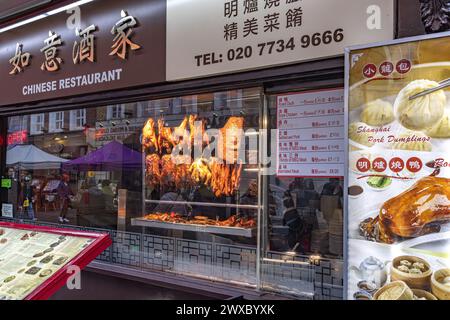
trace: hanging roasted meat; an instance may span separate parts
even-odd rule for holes
[[[173,141],[175,145],[187,140],[188,140],[189,135],[187,130],[189,125],[189,116],[185,116],[185,117],[182,122],[179,126],[174,128],[173,133]]]
[[[208,161],[204,158],[197,158],[191,165],[189,169],[189,171],[191,175],[192,180],[197,183],[201,183],[207,185],[211,182],[212,174],[208,165]]]
[[[209,139],[206,134],[206,121],[203,119],[198,119],[197,115],[190,115],[189,118],[190,141],[190,144],[195,147],[202,147],[209,143]]]
[[[431,233],[439,232],[441,224],[450,221],[450,179],[432,176],[421,179],[410,188],[399,195],[385,202],[380,210],[379,215],[375,218],[369,218],[363,221],[360,225],[360,231],[363,236],[370,240],[386,243],[393,243],[397,240],[404,238],[412,238]]]
[[[146,161],[145,172],[145,181],[147,186],[151,188],[156,188],[156,187],[160,182],[161,177],[160,166],[160,159],[158,155],[156,154],[149,154],[151,155],[147,155],[145,161]]]
[[[173,177],[176,188],[179,189],[187,188],[193,185],[191,177],[189,170],[192,160],[190,156],[186,155],[178,155],[176,156],[172,156],[172,160],[175,167],[173,170]]]
[[[155,129],[155,123],[153,119],[149,118],[143,128],[142,135],[142,144],[144,147],[144,151],[147,151],[152,153],[154,152],[158,152],[159,150],[158,141]]]
[[[216,197],[220,197],[221,195],[221,165],[218,160],[217,158],[212,157],[209,161],[209,166],[211,173],[210,185],[212,190]]]
[[[209,181],[209,184],[212,190],[216,197],[226,196],[230,196],[234,194],[239,188],[241,172],[242,172],[242,164],[236,165],[231,165],[225,164],[220,162],[218,158],[212,157],[209,161],[208,165],[211,173],[211,177]]]
[[[240,185],[240,180],[242,169],[242,163],[241,163],[237,165],[234,165],[231,178],[232,190],[238,190]]]
[[[244,121],[243,117],[230,117],[223,128],[220,129],[219,142],[218,144],[221,149],[219,156],[227,163],[233,164],[237,162],[239,154],[239,150],[241,143],[243,132]]]
[[[161,167],[161,176],[160,174],[161,183],[163,186],[167,186],[174,185],[175,182],[176,166],[172,160],[172,159],[171,155],[164,155],[161,159],[160,163]]]
[[[175,142],[173,137],[172,128],[168,127],[165,127],[165,123],[163,119],[162,118],[158,120],[158,143],[159,147],[161,150],[161,152],[169,153],[173,152],[172,151],[173,146],[174,148]]]

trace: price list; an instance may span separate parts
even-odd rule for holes
[[[345,148],[344,117],[344,89],[332,89],[331,90],[313,91],[295,94],[277,96],[277,120],[278,130],[277,143],[278,149],[277,176],[292,177],[339,177],[344,176]]]

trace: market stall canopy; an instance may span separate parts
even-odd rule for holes
[[[125,146],[121,143],[117,141],[113,141],[96,150],[91,152],[84,156],[65,163],[62,167],[66,170],[93,171],[102,171],[125,170],[134,170],[142,168],[142,154]]]
[[[7,151],[7,166],[17,166],[21,169],[26,170],[55,169],[60,169],[62,163],[67,162],[68,160],[52,155],[44,151],[33,145],[16,145]]]

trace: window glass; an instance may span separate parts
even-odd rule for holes
[[[60,224],[114,231],[114,248],[122,248],[104,257],[105,261],[136,267],[162,270],[252,285],[256,284],[257,221],[259,212],[260,185],[258,166],[258,142],[259,116],[262,109],[260,88],[244,89],[122,104],[50,112],[8,118],[8,133],[12,138],[7,150],[7,175],[12,178],[12,186],[8,191],[8,202],[14,205],[14,218],[27,220],[32,219],[39,223]],[[184,163],[171,163],[167,161],[178,144],[181,151],[175,155],[191,159]],[[154,132],[145,133],[144,128],[151,118]],[[231,149],[230,153],[216,145],[220,141]],[[218,133],[232,131],[230,137],[219,138]],[[218,162],[219,150],[226,162]],[[201,146],[201,153],[196,153],[194,146]],[[157,144],[159,148],[151,148],[149,141]],[[152,164],[158,169],[152,171]]]
[[[62,132],[64,128],[64,113],[63,111],[60,111],[56,112],[51,112],[49,115],[49,132],[53,133],[56,132]]]
[[[112,106],[108,106],[107,109],[107,120],[120,119],[124,116],[124,105],[114,105]]]
[[[268,212],[265,216],[265,251],[262,265],[263,275],[263,287],[277,291],[291,292],[293,294],[319,297],[324,296],[338,298],[342,298],[343,225],[343,178],[279,177],[273,172],[268,176],[267,195]],[[277,127],[277,119],[276,96],[269,96],[268,124],[273,139],[269,139],[269,144],[276,143],[278,134]],[[269,150],[277,152],[276,146],[269,146]]]
[[[77,109],[75,110],[71,110],[70,113],[70,129],[71,131],[78,130],[83,130],[86,122],[86,109]]]
[[[41,114],[35,114],[31,115],[30,120],[30,133],[31,135],[42,134],[44,129],[44,113],[39,113]],[[23,117],[25,116],[20,116]]]

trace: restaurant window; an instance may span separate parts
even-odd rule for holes
[[[124,117],[125,111],[125,106],[121,104],[120,105],[116,105],[108,106],[107,109],[107,120],[109,120],[120,119]]]
[[[44,120],[45,118],[44,113],[39,113],[41,114],[35,114],[31,115],[30,120],[30,133],[31,135],[35,135],[42,134],[44,129]]]
[[[337,145],[342,149],[344,144],[333,142],[339,138],[343,140],[344,135],[343,120],[343,92],[331,90],[331,96],[337,96],[339,100],[334,106],[341,113],[336,117],[331,116],[328,110],[318,103],[324,101],[322,96],[314,97],[318,94],[312,91],[306,95],[295,93],[268,96],[268,128],[271,129],[268,150],[277,155],[277,166],[267,176],[266,194],[267,213],[264,217],[264,252],[262,260],[262,286],[269,290],[288,292],[294,295],[308,297],[341,299],[343,294],[343,192],[344,180],[332,165],[317,165],[326,159],[331,163],[344,161],[342,153],[337,152]],[[288,102],[281,108],[277,103],[278,98]],[[325,106],[331,106],[326,96]],[[336,138],[325,137],[324,132]],[[291,170],[285,174],[285,169]]]
[[[84,129],[86,122],[86,109],[77,109],[75,110],[71,110],[70,113],[70,129],[71,131],[82,130]]]
[[[20,131],[27,131],[28,129],[27,120],[28,122],[28,117],[26,116],[12,116],[14,117],[10,117],[8,121],[8,128],[11,132]]]
[[[64,111],[59,111],[57,112],[53,112],[49,113],[49,132],[53,133],[58,132],[62,132],[64,129]]]
[[[147,270],[160,270],[252,286],[257,286],[257,223],[262,211],[260,199],[261,183],[258,159],[258,140],[262,95],[260,88],[249,88],[220,93],[221,99],[217,100],[214,93],[209,93],[126,104],[101,106],[70,111],[71,129],[80,126],[85,118],[86,130],[65,132],[59,135],[52,132],[44,133],[44,119],[49,117],[53,129],[63,130],[64,111],[36,114],[31,117],[33,130],[24,143],[9,146],[7,150],[7,173],[13,179],[12,186],[8,191],[8,201],[13,205],[15,218],[51,224],[62,224],[74,227],[113,230],[117,235],[113,241],[121,239],[120,250],[103,257],[104,261]],[[231,137],[220,138],[219,133],[231,130]],[[223,148],[217,146],[221,139]],[[202,152],[196,154],[197,146]]]

